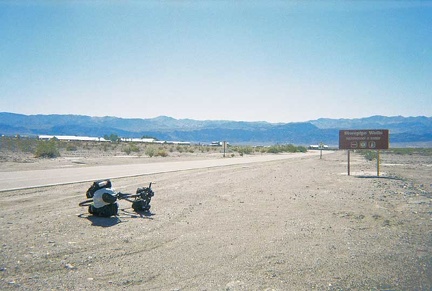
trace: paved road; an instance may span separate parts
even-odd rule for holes
[[[91,181],[108,178],[112,179],[115,178],[137,176],[159,173],[198,169],[261,162],[265,162],[285,159],[307,157],[315,157],[319,155],[319,151],[306,153],[286,154],[255,156],[248,156],[236,158],[230,158],[210,160],[187,161],[177,162],[165,162],[146,164],[116,165],[106,166],[98,166],[40,170],[5,172],[0,172],[0,191],[4,191],[31,188]]]

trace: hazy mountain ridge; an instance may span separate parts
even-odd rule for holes
[[[4,112],[0,114],[0,134],[7,135],[38,135],[42,134],[59,135],[72,135],[101,136],[113,134],[123,137],[133,137],[152,136],[162,140],[174,140],[196,142],[206,142],[220,140],[226,140],[232,143],[266,144],[285,143],[301,144],[305,145],[323,142],[330,145],[338,145],[338,133],[340,129],[390,129],[390,143],[432,143],[432,117],[373,116],[365,118],[351,119],[336,119],[322,118],[306,122],[288,123],[249,122],[239,121],[178,119],[164,116],[146,119],[133,118],[103,117],[95,117],[80,115],[27,115]]]
[[[322,118],[315,120],[309,122],[313,124],[322,129],[330,128],[351,129],[374,128],[379,128],[379,127],[391,129],[392,133],[397,133],[406,132],[409,130],[419,130],[424,131],[431,130],[432,126],[432,118],[430,117],[418,116],[420,117],[410,117],[394,116],[390,117],[382,116],[371,116],[371,117],[356,119],[330,119]]]

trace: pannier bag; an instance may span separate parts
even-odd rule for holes
[[[110,188],[102,188],[95,191],[93,195],[93,203],[90,205],[88,210],[90,214],[97,216],[109,217],[117,215],[118,212],[117,193]]]
[[[149,202],[141,199],[139,200],[137,200],[132,203],[132,208],[137,212],[144,211],[148,211],[150,208]]]
[[[150,203],[151,199],[154,195],[154,193],[151,189],[150,187],[140,187],[142,188],[137,188],[136,193],[136,194],[140,194],[140,198],[136,200],[132,203],[132,207],[136,212],[145,211],[149,211],[151,207]]]
[[[112,185],[110,180],[109,179],[105,179],[103,180],[99,180],[94,182],[91,187],[87,190],[86,194],[87,198],[93,198],[95,192],[100,189],[105,188],[111,188]]]
[[[118,212],[118,205],[117,203],[113,203],[99,208],[95,208],[94,205],[90,205],[88,210],[90,214],[92,214],[96,216],[105,217],[116,216]]]

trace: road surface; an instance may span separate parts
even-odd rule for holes
[[[109,179],[117,178],[146,175],[158,173],[171,172],[234,165],[273,161],[294,158],[298,158],[315,157],[319,155],[319,151],[314,152],[270,155],[254,156],[247,156],[235,158],[223,158],[211,160],[207,160],[172,162],[165,162],[146,164],[114,165],[106,166],[95,166],[71,168],[21,171],[0,172],[0,192],[13,190],[42,187],[55,185],[68,184],[111,178]]]

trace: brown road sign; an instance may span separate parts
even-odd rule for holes
[[[363,130],[339,130],[339,149],[361,149],[380,150],[389,148],[389,130],[385,129],[367,129]]]

